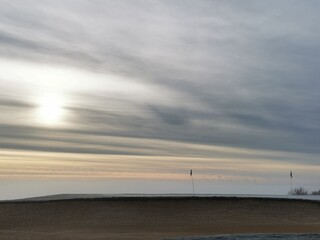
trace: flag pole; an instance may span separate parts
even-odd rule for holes
[[[291,170],[290,172],[290,190],[291,194],[293,190],[292,187],[292,181],[293,175]]]
[[[193,175],[192,168],[190,171],[190,176],[192,184],[193,193],[194,195],[194,186]]]

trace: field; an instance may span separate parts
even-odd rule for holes
[[[244,233],[320,233],[320,201],[285,199],[218,197],[204,197],[200,198],[190,197],[117,197],[115,198],[71,199],[60,200],[0,202],[0,239],[21,239],[43,240],[62,239],[66,240],[77,239],[156,239],[221,234]]]

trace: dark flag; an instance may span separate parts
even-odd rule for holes
[[[192,168],[190,171],[190,176],[192,176]]]
[[[292,171],[290,171],[290,178],[294,177],[293,176]]]

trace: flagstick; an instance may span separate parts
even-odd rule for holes
[[[291,194],[293,190],[292,187],[292,177],[290,177],[290,186]]]
[[[194,186],[193,175],[192,168],[190,171],[190,176],[192,183],[193,195],[194,193]]]
[[[193,174],[191,177],[193,190],[193,195],[194,193],[194,187]]]

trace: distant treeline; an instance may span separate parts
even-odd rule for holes
[[[310,192],[306,189],[302,187],[298,187],[293,189],[289,192],[289,195],[320,195],[320,190]]]

